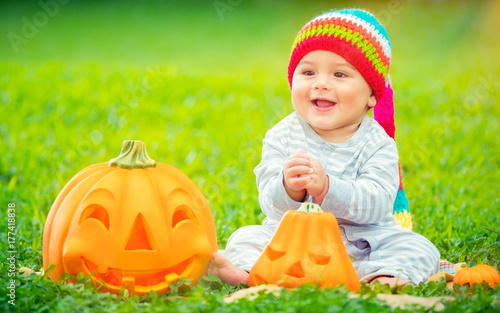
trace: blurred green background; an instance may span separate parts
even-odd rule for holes
[[[286,73],[290,49],[296,33],[311,18],[332,8],[357,7],[369,10],[386,26],[393,46],[391,73],[396,101],[396,137],[403,169],[405,186],[414,220],[414,230],[426,236],[438,246],[444,257],[457,262],[498,239],[482,226],[498,229],[500,198],[499,120],[500,80],[499,1],[137,1],[13,1],[0,3],[0,177],[1,217],[5,214],[9,201],[16,204],[20,265],[41,268],[41,241],[45,219],[52,203],[63,186],[83,167],[117,157],[124,139],[144,140],[152,159],[177,166],[199,186],[209,201],[215,216],[219,246],[223,248],[231,232],[244,225],[260,223],[264,217],[260,211],[253,169],[260,161],[261,143],[266,131],[292,111]],[[484,252],[479,257],[494,265],[499,263],[499,253]],[[0,226],[2,240],[6,235],[6,222]]]

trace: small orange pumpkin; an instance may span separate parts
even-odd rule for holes
[[[304,203],[298,211],[291,210],[287,212],[281,221],[272,239],[252,269],[249,276],[249,285],[254,286],[264,283],[271,283],[286,287],[298,287],[305,283],[313,283],[318,284],[319,288],[334,287],[344,283],[351,290],[356,291],[360,290],[360,282],[343,243],[338,224],[334,215],[329,212],[323,212],[318,205],[310,203]]]
[[[45,270],[54,263],[55,268],[47,274],[56,282],[64,272],[74,276],[81,272],[87,275],[93,274],[91,281],[105,291],[117,293],[124,287],[130,292],[141,295],[153,290],[159,293],[168,292],[170,283],[182,277],[197,279],[204,275],[212,255],[217,249],[215,225],[212,213],[206,198],[193,182],[181,171],[168,164],[157,163],[148,157],[144,143],[137,141],[125,141],[120,156],[108,162],[91,165],[80,172],[63,188],[51,208],[45,225],[43,244],[43,262]]]
[[[489,265],[483,264],[470,267],[465,267],[459,270],[456,274],[453,280],[453,284],[458,284],[462,286],[467,285],[472,286],[473,284],[487,282],[493,288],[495,288],[497,283],[500,283],[500,275],[496,269]]]

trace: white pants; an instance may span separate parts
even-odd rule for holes
[[[379,275],[392,275],[396,277],[405,278],[417,283],[425,281],[437,271],[439,267],[440,255],[435,246],[428,240],[419,234],[396,227],[339,225],[340,230],[348,255],[353,259],[352,263],[361,281],[368,282],[373,278]],[[234,265],[249,272],[273,236],[277,226],[259,225],[252,225],[240,228],[232,234],[228,241],[224,255]]]

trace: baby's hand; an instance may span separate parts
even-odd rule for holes
[[[283,181],[287,194],[293,199],[297,201],[302,201],[305,196],[306,190],[306,185],[311,182],[311,175],[313,172],[313,164],[311,161],[311,159],[305,150],[301,149],[286,159],[283,170],[284,176]]]
[[[317,200],[319,204],[322,204],[323,200],[327,193],[329,188],[329,179],[325,172],[325,171],[321,163],[317,160],[311,157],[310,159],[312,164],[313,173],[310,175],[311,179],[310,180],[306,187],[307,192]]]

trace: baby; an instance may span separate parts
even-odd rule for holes
[[[247,226],[239,229],[229,238],[224,256],[218,253],[214,254],[207,270],[230,284],[247,283],[249,272],[271,239],[283,215],[289,210],[297,210],[303,201],[318,203],[324,211],[331,212],[336,216],[347,252],[353,260],[353,265],[361,281],[370,282],[377,280],[391,285],[425,281],[438,269],[440,256],[435,246],[421,235],[402,229],[392,214],[399,187],[398,154],[394,138],[392,91],[388,74],[391,58],[391,46],[385,28],[369,12],[353,9],[328,12],[315,18],[304,26],[295,39],[288,69],[288,78],[291,89],[291,100],[295,111],[268,131],[263,142],[262,161],[255,169],[260,203],[263,213],[267,216],[262,225]],[[376,120],[368,117],[367,112],[374,107]]]

